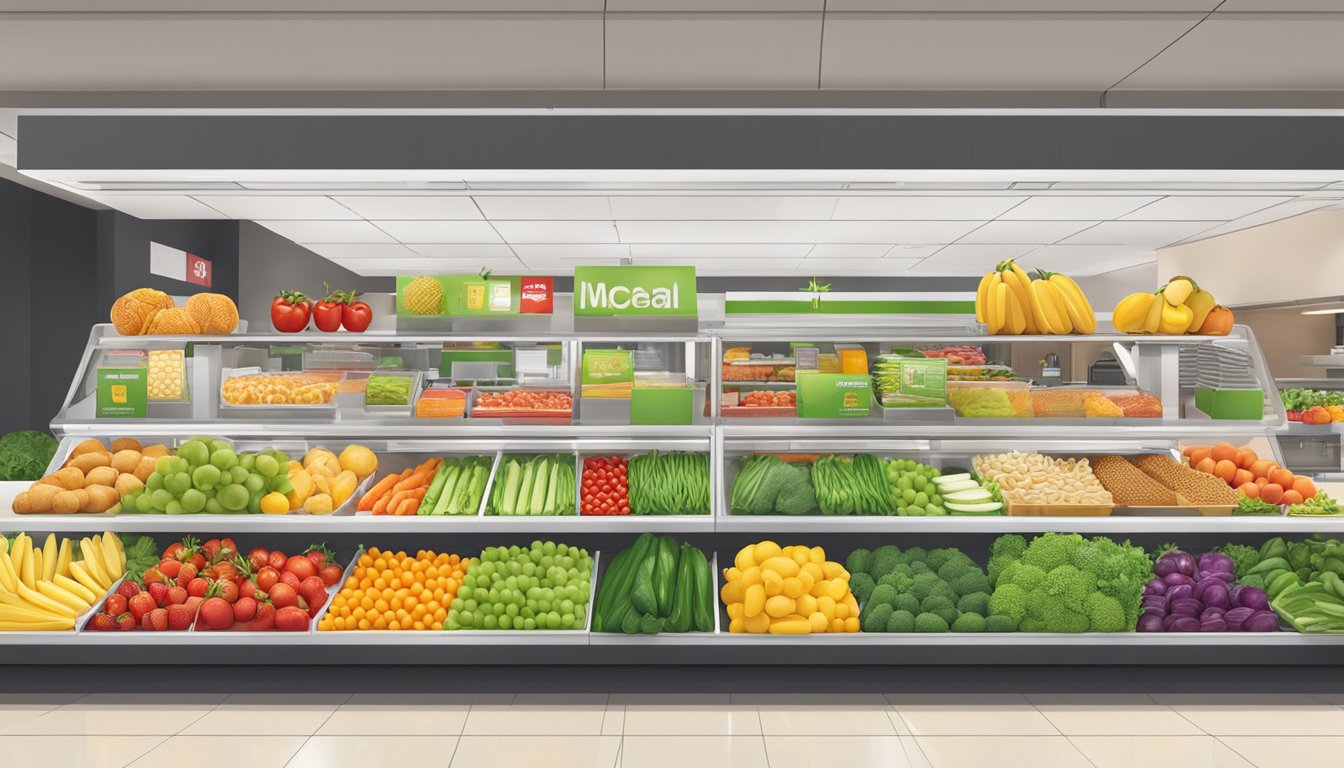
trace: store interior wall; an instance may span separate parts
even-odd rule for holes
[[[1335,315],[1302,315],[1300,307],[1279,308],[1235,311],[1237,321],[1248,325],[1255,334],[1272,374],[1276,379],[1291,378],[1324,378],[1326,372],[1321,368],[1301,365],[1300,358],[1304,355],[1326,355],[1335,343]]]
[[[239,296],[239,222],[230,220],[143,220],[118,211],[98,211],[98,308],[101,317],[106,317],[116,298],[136,288],[148,287],[160,290],[174,296],[184,296],[207,291],[225,294],[237,300]],[[211,261],[212,284],[209,288],[154,274],[150,270],[150,242],[155,242],[194,254]]]

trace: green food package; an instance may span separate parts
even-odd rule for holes
[[[872,365],[872,376],[881,405],[888,408],[899,407],[943,407],[947,405],[947,360],[943,358],[927,358],[913,349],[907,354],[901,350],[894,349],[892,353],[878,356]]]
[[[375,375],[369,376],[365,392],[365,404],[373,406],[383,405],[398,406],[409,405],[413,380],[411,376]]]
[[[871,391],[872,383],[869,376],[861,374],[852,374],[800,372],[797,377],[797,392],[798,414],[800,418],[860,418],[869,415],[872,401]]]

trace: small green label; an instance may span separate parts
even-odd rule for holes
[[[630,424],[635,425],[691,425],[693,418],[694,391],[689,388],[636,388],[631,393]]]
[[[867,375],[800,372],[797,378],[797,409],[800,418],[857,418],[869,415],[871,407],[871,380]]]
[[[147,418],[147,370],[143,367],[137,368],[99,368],[96,372],[96,418]]]
[[[668,316],[697,317],[695,267],[662,266],[576,266],[574,272],[574,315],[579,316],[600,317],[637,316]]]

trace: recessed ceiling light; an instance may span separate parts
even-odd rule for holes
[[[1339,307],[1335,308],[1302,311],[1301,315],[1319,315],[1344,314],[1344,307]]]

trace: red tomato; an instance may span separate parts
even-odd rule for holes
[[[272,303],[270,312],[273,326],[277,331],[289,333],[301,332],[307,328],[310,316],[311,306],[307,297],[299,291],[281,290]]]
[[[258,571],[255,579],[257,588],[262,591],[269,593],[271,589],[279,580],[279,573],[275,568],[268,566],[264,566]]]
[[[365,302],[354,300],[356,294],[352,292],[349,296],[349,300],[342,307],[342,325],[347,331],[356,332],[364,332],[372,322],[372,311],[370,306]]]
[[[269,550],[259,547],[250,551],[247,556],[250,567],[255,571],[267,566],[269,562]]]
[[[321,567],[318,572],[318,575],[326,586],[331,586],[339,582],[344,570],[341,566],[334,564],[328,564]]]
[[[283,572],[293,573],[300,581],[311,576],[315,576],[317,571],[317,567],[312,560],[305,556],[301,555],[290,556],[284,567]]]
[[[320,331],[327,332],[332,332],[340,330],[343,304],[328,297],[314,303],[312,309],[312,317],[314,326]]]
[[[269,555],[269,566],[278,571],[283,569],[289,557],[284,552],[277,550],[272,550]]]

